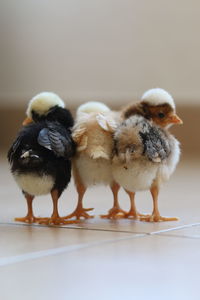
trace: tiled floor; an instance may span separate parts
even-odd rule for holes
[[[177,222],[149,223],[127,220],[109,221],[103,220],[98,217],[89,221],[84,221],[77,225],[54,227],[49,227],[16,223],[13,220],[15,216],[23,216],[25,212],[25,201],[9,172],[7,163],[2,159],[0,171],[0,299],[3,300],[78,299],[141,299],[199,299],[200,234],[200,201],[199,192],[200,162],[196,160],[183,160],[171,180],[163,188],[159,198],[160,210],[163,215],[178,216],[181,220]],[[88,190],[85,199],[85,207],[95,207],[94,214],[97,215],[105,213],[110,208],[112,201],[111,193],[108,188],[98,187]],[[60,201],[60,215],[66,215],[72,210],[76,203],[76,193],[72,182]],[[45,216],[50,215],[52,206],[50,196],[36,198],[34,205],[36,215]],[[138,209],[142,212],[150,212],[152,204],[149,193],[140,193],[137,198]],[[120,197],[123,208],[128,209],[129,204],[126,194],[121,190]]]

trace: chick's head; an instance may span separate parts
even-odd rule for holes
[[[176,109],[174,101],[171,95],[166,91],[162,89],[158,88],[154,89],[152,89],[147,91],[143,94],[141,103],[140,104],[142,108],[143,114],[146,118],[150,119],[158,125],[164,128],[174,124],[181,124],[183,123],[176,113]]]
[[[37,122],[42,120],[53,121],[57,121],[63,124],[64,126],[69,127],[73,126],[73,119],[70,112],[66,109],[65,110],[65,105],[63,101],[57,94],[50,92],[43,92],[38,94],[30,100],[26,113],[27,117],[24,121],[22,125],[26,125],[32,122]]]

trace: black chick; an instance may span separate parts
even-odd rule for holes
[[[15,180],[23,192],[27,202],[28,212],[24,218],[15,218],[16,221],[32,223],[37,222],[47,224],[67,224],[75,221],[65,221],[59,216],[58,209],[58,200],[62,193],[69,183],[71,176],[71,163],[70,158],[75,154],[75,144],[72,139],[70,129],[73,125],[73,119],[69,110],[65,109],[63,101],[56,95],[52,93],[41,93],[32,99],[28,107],[27,116],[35,122],[23,127],[19,133],[18,136],[8,152],[8,159],[11,165],[11,171]],[[35,218],[32,208],[32,202],[35,196],[47,194],[51,193],[53,204],[53,212],[51,218]]]

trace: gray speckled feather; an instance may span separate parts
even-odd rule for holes
[[[151,123],[147,120],[143,118],[142,123],[141,130],[140,128],[139,133],[142,139],[144,146],[144,152],[150,160],[157,162],[159,162],[165,159],[169,156],[170,152],[170,148],[169,146],[168,139],[165,132],[162,129],[155,125]]]
[[[140,155],[148,157],[148,159],[154,162],[161,162],[169,156],[170,152],[170,147],[167,134],[159,127],[157,125],[153,124],[142,116],[135,115],[129,118],[122,122],[122,123],[118,128],[114,136],[115,148],[115,152],[118,156],[121,153],[126,152],[127,148],[129,152],[133,151],[134,154],[134,148],[136,148],[133,141],[137,141],[139,147],[138,141],[140,141],[141,147],[143,150]],[[134,138],[138,135],[138,139]],[[131,143],[133,143],[133,147],[132,148]]]
[[[157,162],[161,161],[165,159],[169,156],[170,150],[166,135],[164,133],[161,129],[155,126],[149,126],[149,130],[145,133],[141,131],[138,133],[141,135],[144,145],[144,150],[145,154],[149,157],[149,159]]]

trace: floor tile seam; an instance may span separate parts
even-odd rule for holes
[[[200,226],[200,222],[195,222],[197,223],[191,223],[183,225],[182,225],[175,227],[170,228],[157,231],[154,231],[147,234],[151,235],[156,235],[161,234],[167,232],[176,231],[189,228],[197,226]]]
[[[168,232],[185,229],[188,228],[196,226],[200,226],[200,224],[199,222],[182,225],[170,228],[168,228],[156,231],[148,232],[136,232],[124,230],[117,230],[98,228],[83,227],[71,226],[73,225],[67,226],[57,226],[34,224],[28,224],[18,223],[20,224],[14,223],[11,222],[11,223],[7,222],[9,223],[0,223],[0,226],[4,226],[6,225],[19,227],[19,226],[39,228],[57,228],[82,230],[95,231],[110,232],[119,233],[136,234],[140,234],[155,235],[163,233]]]
[[[191,235],[192,236],[188,235],[179,235],[175,234],[177,235],[171,234],[167,234],[161,233],[163,234],[158,234],[158,236],[163,237],[167,237],[180,238],[187,239],[200,240],[200,236],[197,237],[196,235],[196,237]]]
[[[79,250],[93,247],[98,246],[115,243],[117,242],[124,241],[137,238],[141,238],[147,236],[147,234],[135,234],[133,235],[129,235],[125,237],[116,238],[112,239],[87,243],[72,245],[61,247],[43,250],[40,251],[30,252],[24,254],[13,256],[0,258],[0,267],[1,267],[27,261],[31,261],[32,260],[59,254],[68,253]]]
[[[148,232],[137,232],[126,230],[116,230],[100,228],[81,227],[69,226],[54,226],[48,225],[24,224],[18,223],[20,224],[14,223],[0,223],[0,226],[9,225],[7,226],[25,227],[42,228],[52,228],[57,229],[55,228],[70,229],[81,230],[92,231],[109,232],[118,233],[135,234],[145,234]]]

